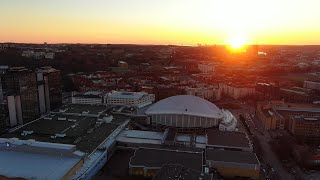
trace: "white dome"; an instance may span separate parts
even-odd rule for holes
[[[153,105],[145,112],[147,115],[160,114],[178,114],[198,116],[201,117],[214,118],[218,119],[223,118],[223,113],[217,106],[210,102],[202,98],[196,96],[188,95],[180,95],[176,96],[173,96],[162,100],[157,102]]]

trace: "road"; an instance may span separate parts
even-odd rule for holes
[[[230,111],[238,118],[241,113],[244,116],[251,131],[258,139],[261,143],[262,148],[263,150],[263,154],[262,156],[263,162],[260,162],[263,169],[264,168],[265,168],[267,164],[270,164],[276,174],[280,176],[282,180],[294,180],[295,178],[292,174],[288,173],[283,167],[281,163],[276,156],[276,154],[271,150],[271,146],[268,142],[272,139],[271,138],[267,130],[264,129],[263,126],[257,117],[252,117],[255,113],[255,108],[246,104],[242,103],[239,105],[243,108],[242,109],[232,110]],[[239,130],[244,130],[243,126],[244,126],[240,120],[238,120],[239,126]],[[267,179],[262,170],[262,174],[261,179]]]

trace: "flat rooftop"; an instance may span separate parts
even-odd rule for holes
[[[291,107],[273,107],[274,110],[278,111],[282,111],[297,112],[309,112],[316,113],[320,113],[320,108],[307,108]]]
[[[254,153],[250,152],[242,151],[236,151],[224,150],[208,149],[206,152],[206,160],[216,161],[223,162],[235,163],[252,164],[259,164],[259,162],[257,159],[257,158]]]
[[[159,149],[144,148],[140,148],[135,151],[134,156],[130,158],[129,166],[138,167],[159,168],[159,169],[165,164],[180,164],[187,168],[190,168],[198,171],[202,171],[202,163],[203,153],[201,152],[189,152],[177,150]]]
[[[110,107],[111,106],[103,105],[96,105],[78,104],[66,104],[52,111],[54,113],[72,114],[81,114],[96,115],[96,116],[102,113],[108,112],[108,110]]]
[[[29,145],[21,144],[20,140],[7,140],[1,139],[0,144],[0,174],[7,177],[14,178],[18,177],[28,179],[46,179],[50,180],[61,179],[77,164],[80,162],[83,156],[83,153],[74,153],[70,144],[65,147],[60,145],[42,143],[40,142],[28,142]]]
[[[212,175],[207,174],[203,174],[202,172],[187,168],[186,168],[179,164],[165,164],[167,165],[163,165],[156,175],[154,177],[152,180],[200,180],[198,179],[205,180],[210,180],[212,179]]]
[[[57,114],[51,114],[46,117],[36,120],[30,123],[25,125],[18,129],[10,133],[0,136],[3,138],[16,138],[24,140],[33,139],[37,141],[57,143],[68,144],[76,145],[77,149],[83,152],[90,153],[94,150],[115,130],[123,123],[128,119],[120,116],[113,117],[112,121],[103,123],[99,122],[98,118],[94,117],[76,116],[72,116]]]
[[[118,91],[114,91],[110,93],[109,96],[109,97],[116,98],[126,98],[139,99],[148,94],[145,92],[134,92]]]
[[[209,146],[214,146],[230,148],[250,148],[251,146],[246,134],[243,132],[225,131],[211,130],[207,130],[207,139],[208,137],[207,144]]]

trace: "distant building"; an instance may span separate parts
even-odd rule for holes
[[[128,63],[123,61],[118,61],[118,67],[122,68],[126,68],[127,70],[128,66]]]
[[[312,143],[318,142],[320,139],[320,109],[318,112],[318,115],[314,117],[305,117],[302,115],[298,116],[294,116],[288,119],[288,131],[294,135],[298,139]]]
[[[51,53],[53,52],[49,53],[46,53],[45,55],[45,59],[54,59],[55,55],[55,53]]]
[[[285,89],[281,88],[280,91],[280,98],[286,101],[286,102],[299,103],[312,103],[314,99],[314,95],[312,91],[309,89],[300,88],[296,87],[297,88]]]
[[[34,56],[34,51],[28,50],[27,51],[23,51],[21,55],[21,56],[29,58]]]
[[[284,102],[279,101],[279,103],[258,103],[256,111],[256,114],[259,118],[266,129],[270,130],[281,129],[286,129],[295,136],[303,141],[313,143],[317,142],[320,138],[320,133],[319,129],[320,125],[320,107],[294,107],[293,105],[282,103]]]
[[[131,92],[117,91],[113,91],[109,93],[108,93],[105,98],[106,98],[105,102],[108,104],[113,105],[123,105],[133,107],[139,107],[137,108],[143,107],[147,105],[152,104],[155,100],[155,95],[153,94],[149,94],[145,92]]]
[[[312,89],[315,90],[320,91],[320,82],[306,81],[304,81],[304,83],[303,87],[308,89]]]
[[[36,74],[37,72],[38,91],[39,103],[40,113],[42,114],[48,112],[53,109],[57,108],[62,104],[61,79],[60,71],[49,66],[47,67],[42,67],[38,69],[37,68]]]
[[[210,85],[212,86],[202,87],[189,87],[185,88],[185,91],[187,95],[192,95],[200,97],[208,100],[217,101],[221,99],[222,88],[219,86],[214,86]]]
[[[37,88],[36,77],[33,72],[23,67],[14,67],[10,68],[5,76],[5,80],[7,91],[7,99],[10,121],[10,126],[14,126],[26,123],[38,117],[39,115],[39,109]]]
[[[280,93],[280,87],[273,84],[265,83],[257,83],[255,89],[257,95],[259,95],[263,96],[263,99],[279,99]]]
[[[203,73],[213,73],[215,69],[215,67],[213,63],[199,63],[198,65],[198,69]]]
[[[90,91],[80,94],[76,94],[72,96],[72,103],[77,104],[103,104],[104,102],[104,93],[97,91]]]
[[[246,87],[242,86],[230,85],[223,84],[221,85],[223,90],[222,91],[224,95],[230,97],[234,99],[239,99],[255,95],[255,88],[253,87]]]

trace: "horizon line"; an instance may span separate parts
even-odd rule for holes
[[[158,43],[160,44],[148,43],[140,43],[142,44],[136,43],[85,43],[75,42],[71,42],[65,43],[67,42],[51,43],[45,42],[41,43],[35,42],[0,42],[0,44],[25,44],[42,45],[46,43],[48,44],[59,45],[57,44],[70,45],[75,45],[79,44],[86,45],[127,45],[132,45],[151,46],[192,46],[196,47],[215,46],[230,46],[230,44],[206,44],[198,43],[193,45],[189,44],[164,44]],[[256,45],[267,46],[320,46],[320,44],[260,44],[256,43],[254,44],[252,43],[248,44],[250,43],[243,45],[245,46],[252,46]]]

